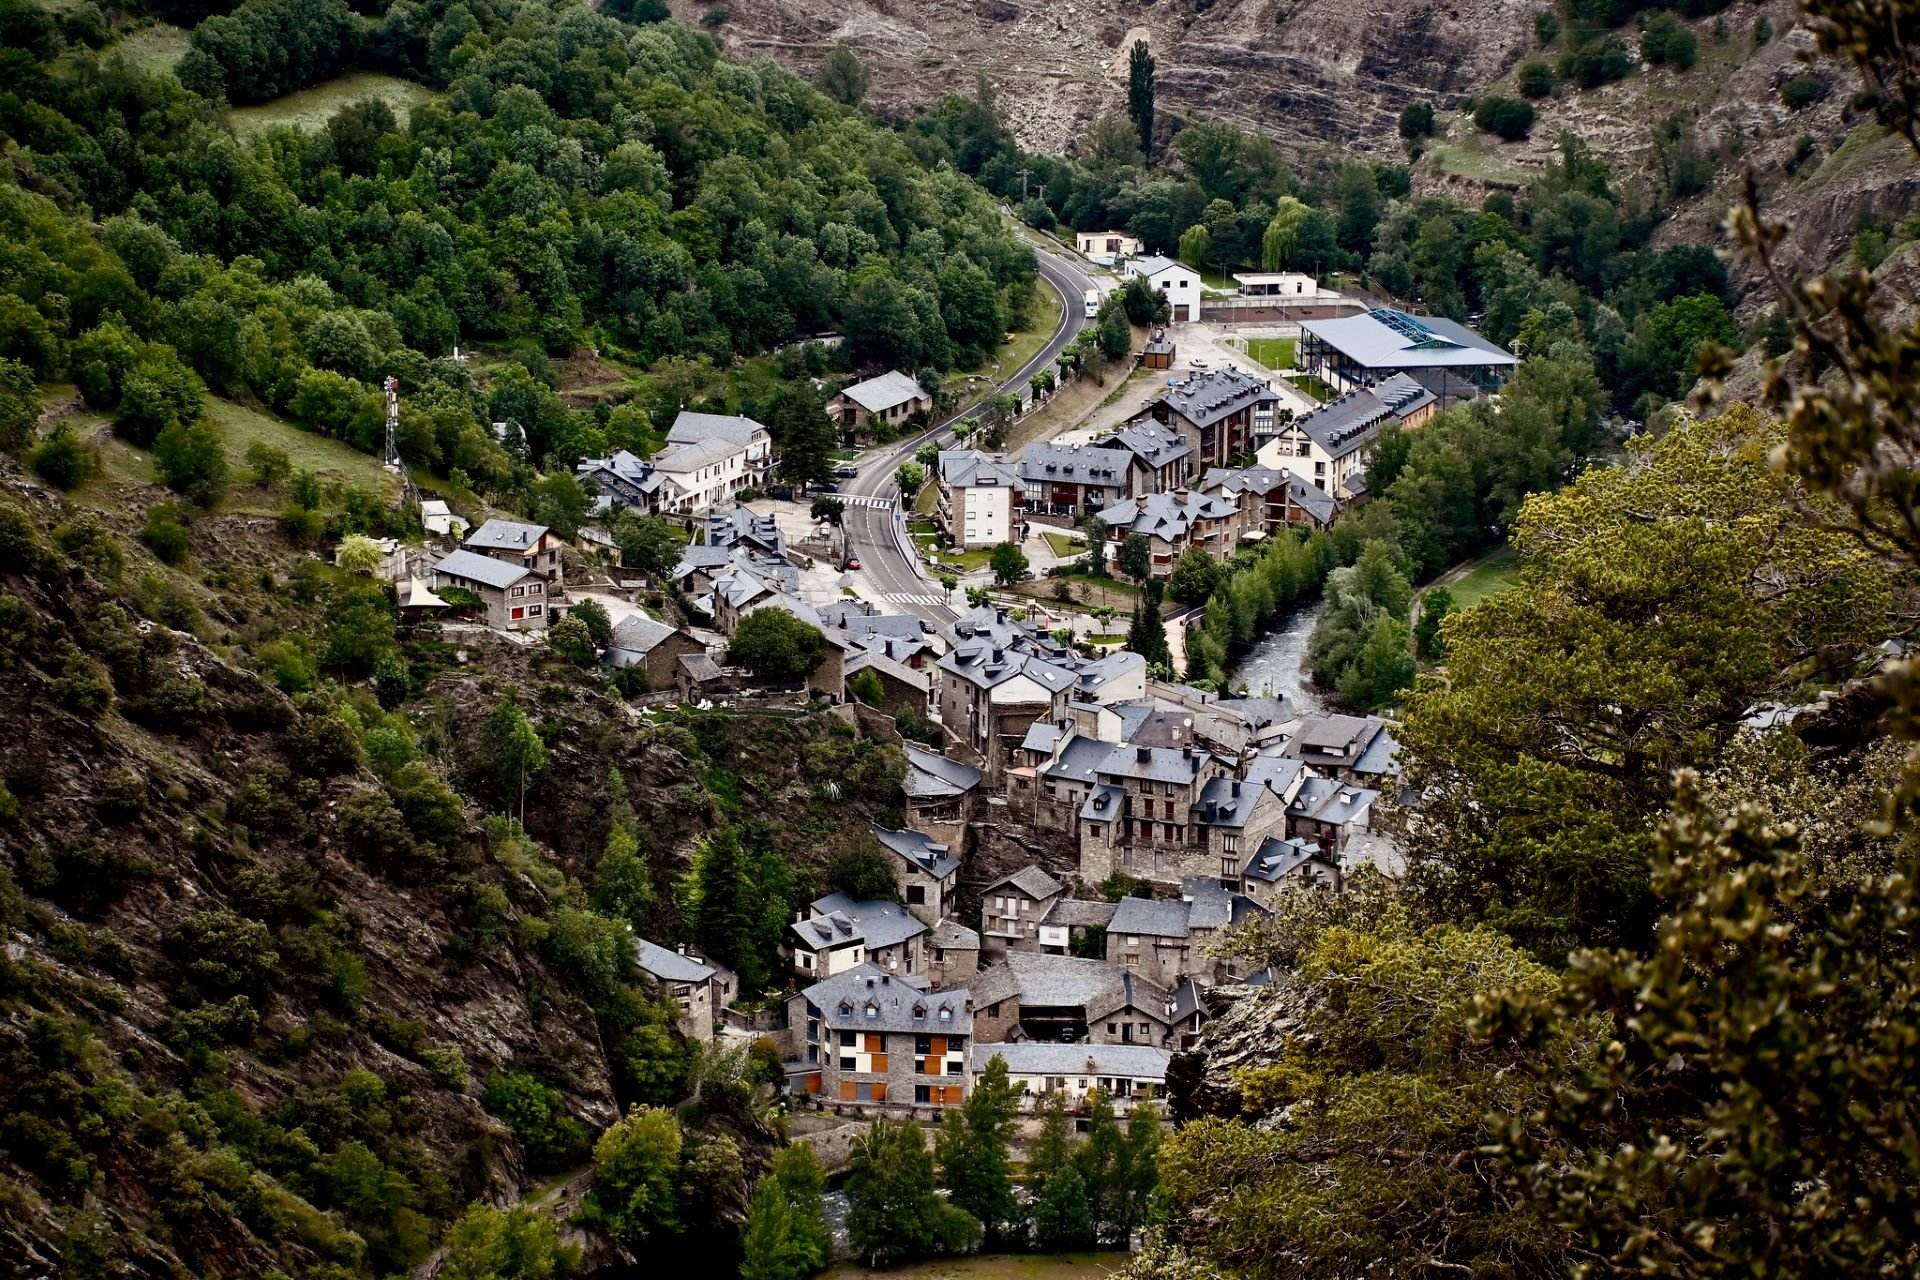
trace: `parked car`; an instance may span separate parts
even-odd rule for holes
[[[837,478],[848,479],[856,478],[858,474],[858,469],[850,465],[844,465],[835,468],[833,473]]]
[[[1210,367],[1210,363],[1208,359],[1204,357],[1193,357],[1188,362],[1190,368],[1198,370],[1205,370]]]
[[[862,567],[860,560],[856,557],[849,557],[845,564],[845,571],[859,571]]]

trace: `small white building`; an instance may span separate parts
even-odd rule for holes
[[[1158,255],[1148,255],[1131,259],[1124,264],[1124,275],[1129,278],[1140,278],[1167,298],[1170,308],[1170,317],[1173,322],[1198,321],[1202,283],[1199,273],[1183,264]]]
[[[427,533],[457,539],[464,539],[470,526],[466,520],[452,511],[448,503],[442,499],[426,499],[421,502],[420,512],[423,526]]]
[[[1238,286],[1240,294],[1245,297],[1311,300],[1328,300],[1340,297],[1335,291],[1320,289],[1315,277],[1309,274],[1296,272],[1250,273],[1234,273],[1232,277]]]
[[[1123,232],[1115,231],[1077,232],[1075,241],[1076,251],[1083,257],[1099,265],[1112,266],[1122,260],[1139,254],[1143,246],[1140,240]]]

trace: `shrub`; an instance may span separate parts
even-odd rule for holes
[[[165,564],[179,564],[186,558],[189,548],[188,528],[181,510],[173,503],[161,503],[150,509],[141,536],[142,542]]]
[[[1518,140],[1527,136],[1534,122],[1534,111],[1531,105],[1522,100],[1491,95],[1480,103],[1474,113],[1474,122],[1481,130],[1493,133],[1507,141]]]
[[[203,993],[226,995],[263,992],[280,961],[267,926],[222,907],[198,911],[174,927],[168,936],[167,947],[180,965],[184,977]]]
[[[404,765],[393,775],[391,793],[412,834],[417,838],[446,847],[458,840],[465,830],[466,820],[461,800],[433,768],[424,762],[415,760]]]
[[[1431,105],[1426,103],[1414,103],[1404,108],[1399,117],[1398,127],[1401,138],[1411,141],[1430,136],[1434,133],[1435,123],[1434,111]]]
[[[76,714],[90,719],[99,716],[111,702],[112,688],[100,666],[71,644],[64,646],[59,675],[53,680],[49,691],[55,703]]]
[[[1670,65],[1682,70],[1692,68],[1697,58],[1697,41],[1692,32],[1682,25],[1674,15],[1668,12],[1660,12],[1651,19],[1642,34],[1640,44],[1642,56],[1652,65]]]
[[[1563,54],[1557,66],[1560,78],[1590,89],[1625,78],[1632,70],[1632,62],[1624,42],[1616,35],[1609,35],[1601,40]]]
[[[95,469],[93,452],[75,434],[69,425],[62,423],[33,451],[31,462],[33,470],[44,480],[62,490],[72,490],[85,482]]]
[[[89,569],[102,580],[110,583],[119,581],[124,565],[124,555],[117,537],[95,516],[82,514],[54,529],[54,542],[69,559]]]
[[[547,641],[550,649],[558,656],[573,666],[584,668],[593,665],[596,659],[596,648],[590,631],[586,623],[570,613],[548,628]]]
[[[387,793],[369,788],[357,792],[339,804],[338,832],[350,856],[384,869],[397,869],[410,859],[413,847],[404,818]]]
[[[51,848],[35,847],[22,862],[21,885],[30,892],[43,895],[83,916],[97,915],[119,898],[131,880],[152,874],[150,864],[126,851],[120,844],[104,844],[90,839],[72,840]]]
[[[483,1099],[486,1109],[502,1120],[526,1149],[530,1167],[542,1173],[571,1167],[584,1154],[587,1144],[586,1126],[566,1111],[564,1100],[557,1092],[526,1072],[515,1071],[490,1077]]]
[[[1551,96],[1557,84],[1557,77],[1552,65],[1544,60],[1534,59],[1521,63],[1517,73],[1517,85],[1522,95],[1530,100]]]
[[[337,713],[304,714],[288,735],[288,748],[298,768],[310,777],[325,777],[357,768],[363,757],[355,728]]]
[[[249,469],[248,479],[253,485],[265,489],[276,489],[287,482],[293,472],[290,457],[286,450],[268,444],[263,441],[255,441],[247,447],[244,457]]]
[[[1537,43],[1543,48],[1549,46],[1559,36],[1561,29],[1561,21],[1557,12],[1550,8],[1536,11],[1533,18],[1534,27]]]
[[[1827,83],[1817,75],[1803,73],[1793,76],[1782,85],[1780,93],[1783,102],[1789,109],[1797,111],[1824,99],[1829,92]]]

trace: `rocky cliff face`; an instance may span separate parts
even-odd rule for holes
[[[1342,144],[1386,155],[1397,146],[1394,124],[1403,105],[1424,100],[1449,108],[1498,75],[1520,55],[1535,6],[1526,0],[1428,0],[1409,6],[1315,0],[1060,0],[1056,3],[1007,0],[762,0],[750,5],[718,6],[699,0],[673,0],[676,14],[691,23],[724,6],[727,18],[713,30],[731,54],[767,55],[807,72],[838,42],[852,46],[872,72],[871,104],[884,111],[909,109],[947,92],[972,92],[983,75],[997,91],[1007,122],[1030,148],[1070,151],[1081,134],[1101,115],[1124,108],[1128,53],[1135,39],[1146,39],[1157,57],[1161,110],[1222,117],[1300,145]]]

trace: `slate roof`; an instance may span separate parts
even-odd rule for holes
[[[1011,996],[1016,997],[1022,1008],[1085,1008],[1119,983],[1120,970],[1103,961],[1033,952],[1009,951],[1002,962],[983,972],[970,984],[978,1007],[987,1008]]]
[[[1405,853],[1391,837],[1378,832],[1357,832],[1350,837],[1342,854],[1347,867],[1371,866],[1389,878],[1398,879],[1407,873],[1407,859]]]
[[[1096,784],[1081,808],[1079,815],[1082,820],[1105,821],[1117,820],[1124,807],[1125,791],[1121,786],[1110,784]]]
[[[711,511],[707,517],[706,540],[709,545],[730,548],[742,543],[750,542],[758,544],[774,554],[784,552],[785,542],[776,518],[772,514],[760,515],[742,504],[729,509]]]
[[[874,965],[864,964],[805,988],[802,994],[828,1028],[896,1032],[971,1035],[973,1018],[970,994],[967,988],[950,988],[935,992],[924,988],[925,979],[891,974]],[[941,1010],[947,1011],[948,1018],[940,1018]]]
[[[1319,843],[1298,838],[1267,837],[1253,853],[1243,871],[1245,878],[1271,884],[1277,883],[1309,861],[1322,862],[1331,870],[1335,864],[1325,856]]]
[[[1116,904],[1108,902],[1066,898],[1061,898],[1055,901],[1041,922],[1046,925],[1066,928],[1105,927],[1111,920],[1116,910]]]
[[[1018,461],[1018,475],[1028,484],[1053,483],[1108,486],[1125,484],[1132,458],[1126,450],[1092,447],[1074,447],[1047,443],[1031,446]]]
[[[1170,387],[1157,398],[1157,403],[1163,403],[1196,426],[1203,427],[1222,420],[1250,406],[1261,403],[1277,403],[1278,395],[1267,382],[1237,369],[1223,368],[1196,374],[1178,387]]]
[[[1113,749],[1112,744],[1075,733],[1065,743],[1054,762],[1042,770],[1042,776],[1092,784],[1099,766]]]
[[[1066,886],[1041,867],[1030,864],[988,885],[983,891],[983,896],[1009,884],[1031,899],[1042,900],[1063,892]]]
[[[1288,810],[1290,815],[1331,825],[1344,826],[1368,810],[1379,795],[1377,791],[1330,779],[1312,777],[1306,779]]]
[[[1234,493],[1251,493],[1265,495],[1293,480],[1291,473],[1267,467],[1254,466],[1243,468],[1210,468],[1205,472],[1201,487],[1209,491],[1222,488]]]
[[[1216,877],[1186,877],[1181,882],[1182,897],[1188,907],[1187,923],[1190,930],[1223,929],[1239,923],[1252,915],[1266,915],[1271,913],[1244,895],[1223,887]]]
[[[1063,731],[1059,726],[1045,721],[1035,721],[1030,727],[1021,744],[1021,749],[1051,755],[1060,740]]]
[[[1313,763],[1338,765],[1362,774],[1397,775],[1399,771],[1397,760],[1398,745],[1382,718],[1341,715],[1305,717],[1286,747],[1286,754]]]
[[[1382,308],[1359,315],[1333,319],[1303,321],[1300,327],[1363,367],[1377,369],[1452,367],[1511,366],[1518,362],[1512,354],[1456,322],[1441,316],[1414,316],[1392,309]]]
[[[1022,487],[1020,470],[1005,460],[1003,456],[969,449],[939,451],[937,463],[938,474],[941,483],[953,488],[996,487],[1018,489]]]
[[[670,427],[666,438],[669,444],[689,443],[700,440],[717,439],[742,448],[751,444],[756,433],[767,434],[768,428],[749,417],[691,412],[682,410],[676,417]]]
[[[904,748],[909,766],[904,788],[910,798],[934,798],[964,794],[978,786],[982,776],[980,770],[966,764],[907,743]]]
[[[1221,698],[1211,705],[1214,709],[1233,714],[1254,729],[1262,729],[1271,725],[1284,724],[1296,718],[1286,697],[1249,697]]]
[[[958,871],[960,862],[947,845],[933,840],[921,832],[910,830],[894,830],[875,826],[872,832],[881,845],[919,869],[938,879],[944,879]]]
[[[1140,654],[1123,649],[1114,651],[1100,658],[1080,663],[1077,674],[1077,682],[1080,693],[1096,699],[1108,683],[1145,673],[1146,661]]]
[[[968,1049],[972,1071],[984,1071],[996,1055],[1004,1059],[1011,1074],[1026,1076],[1058,1076],[1078,1079],[1105,1076],[1162,1082],[1172,1055],[1167,1049],[1144,1045],[1116,1044],[1061,1044],[1036,1041],[974,1044]]]
[[[1098,769],[1099,775],[1178,783],[1185,785],[1191,783],[1208,757],[1206,752],[1183,748],[1122,745],[1112,747]]]
[[[1200,519],[1223,519],[1232,517],[1239,508],[1233,499],[1184,491],[1161,492],[1124,499],[1099,511],[1096,517],[1107,526],[1127,526],[1133,533],[1156,536],[1169,543],[1185,536]]]
[[[1185,938],[1189,933],[1189,904],[1179,900],[1158,900],[1130,896],[1122,898],[1108,927],[1109,934],[1137,935],[1158,937]]]
[[[1140,419],[1123,426],[1098,443],[1102,447],[1127,451],[1149,467],[1156,469],[1194,452],[1193,446],[1184,440],[1177,432],[1150,419]]]
[[[1149,279],[1171,269],[1178,269],[1197,275],[1192,269],[1162,255],[1141,255],[1130,260],[1127,267],[1129,274],[1138,275]]]
[[[468,549],[489,550],[497,549],[519,551],[530,549],[549,529],[545,526],[493,518],[486,521],[464,541],[463,546]]]
[[[677,632],[675,628],[645,615],[637,613],[628,617],[613,628],[608,646],[610,650],[618,650],[642,654],[648,653]]]
[[[704,653],[679,655],[678,664],[693,682],[700,683],[724,678],[724,673],[718,664],[708,655]]]
[[[946,950],[980,950],[981,940],[978,932],[961,924],[955,918],[949,917],[940,921],[932,932],[931,943],[934,947]]]
[[[1166,1008],[1168,993],[1159,986],[1124,969],[1118,969],[1118,980],[1098,997],[1086,1005],[1085,1014],[1089,1023],[1104,1019],[1123,1009],[1131,1009],[1163,1024],[1167,1019]]]
[[[1203,825],[1229,829],[1243,829],[1253,816],[1262,797],[1272,795],[1261,782],[1218,777],[1209,780],[1203,785],[1199,799],[1191,806],[1194,819]]]
[[[927,393],[914,378],[895,369],[845,388],[841,394],[870,412],[878,413],[915,399],[925,398]]]
[[[635,938],[637,968],[663,981],[676,982],[703,982],[715,975],[716,970],[694,958],[643,939]]]
[[[927,927],[899,904],[882,900],[857,901],[843,892],[836,891],[814,900],[810,905],[814,917],[791,926],[811,951],[859,937],[869,950],[895,945],[925,932]],[[841,922],[851,924],[851,933]]]
[[[530,576],[532,572],[521,565],[463,549],[459,549],[448,554],[434,565],[434,573],[478,582],[497,589],[504,589]]]
[[[1205,1006],[1201,987],[1192,978],[1182,978],[1173,988],[1170,994],[1173,1006],[1172,1013],[1172,1021],[1182,1021],[1198,1013],[1205,1014]]]

